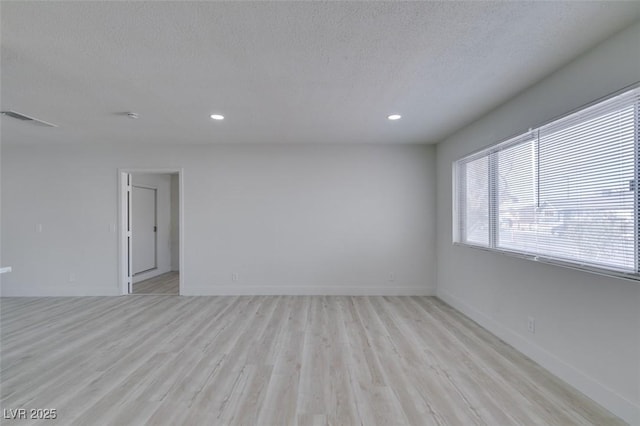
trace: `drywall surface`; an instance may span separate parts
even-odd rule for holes
[[[132,173],[132,184],[150,188],[156,189],[156,205],[157,209],[156,214],[157,225],[156,242],[156,269],[154,270],[134,275],[133,282],[139,282],[162,274],[171,271],[172,252],[171,251],[171,231],[172,217],[171,194],[172,188],[171,183],[172,175],[168,174],[162,174]],[[135,239],[135,229],[133,236]],[[135,202],[132,207],[135,208]]]
[[[1,156],[2,148],[0,143],[0,190],[1,192],[2,184],[2,174],[1,163],[2,165]],[[1,243],[0,246],[0,268],[5,267],[7,266],[2,262],[1,248]],[[0,222],[1,224],[2,205],[2,201],[0,196]],[[2,287],[2,276],[5,274],[0,273],[0,290]],[[0,240],[1,242],[2,229],[1,225],[0,228]]]
[[[2,295],[118,295],[118,169],[163,168],[183,168],[184,199],[184,263],[181,267],[181,292],[186,295],[261,294],[433,294],[435,290],[435,145],[299,145],[289,144],[156,146],[114,145],[110,146],[44,145],[2,147],[2,260],[15,269],[3,279]]]
[[[584,272],[513,258],[476,249],[452,245],[452,162],[464,155],[528,129],[640,80],[640,61],[637,54],[640,43],[640,23],[598,46],[475,123],[461,130],[437,146],[437,212],[438,296],[455,307],[631,424],[640,424],[640,283],[595,275]],[[527,317],[535,317],[535,334],[527,332]]]

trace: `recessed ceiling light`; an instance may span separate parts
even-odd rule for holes
[[[386,117],[390,120],[397,120],[401,118],[402,116],[398,114],[393,114]]]
[[[210,117],[215,120],[223,120],[225,116],[217,114],[212,114]]]
[[[50,127],[58,127],[58,125],[41,120],[35,118],[12,110],[8,110],[6,111],[0,111],[0,115],[9,117],[23,121],[30,122],[40,125]]]

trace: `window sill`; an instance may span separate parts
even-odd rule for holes
[[[587,264],[583,264],[560,260],[532,254],[500,249],[491,248],[483,246],[457,242],[453,242],[453,246],[476,249],[497,254],[515,258],[529,260],[535,262],[576,270],[607,277],[616,278],[640,282],[640,274],[628,272],[612,270]]]

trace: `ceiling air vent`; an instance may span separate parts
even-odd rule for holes
[[[22,121],[26,121],[34,123],[34,124],[49,127],[58,127],[57,125],[41,120],[32,117],[10,110],[8,111],[0,111],[0,114],[17,119]]]

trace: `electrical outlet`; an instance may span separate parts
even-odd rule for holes
[[[528,317],[527,326],[528,331],[531,333],[535,333],[535,318],[531,317]]]
[[[41,224],[36,224],[36,232],[41,233],[43,230],[43,225]]]
[[[232,280],[233,282],[237,282],[239,279],[239,274],[237,273],[232,273]]]
[[[72,272],[69,275],[69,282],[76,282],[76,274]]]
[[[390,282],[394,282],[396,278],[396,274],[394,272],[390,272],[392,273],[389,273],[388,280]]]

